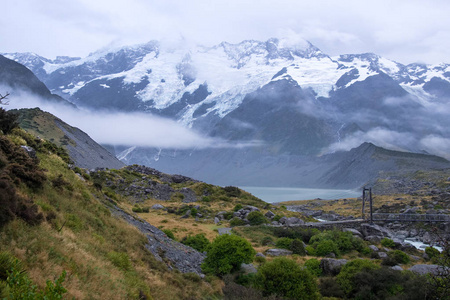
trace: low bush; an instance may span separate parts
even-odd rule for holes
[[[217,237],[206,250],[207,256],[201,265],[203,272],[212,273],[221,276],[231,272],[239,270],[242,263],[249,263],[253,261],[253,258],[256,252],[251,245],[246,239],[233,235],[226,234]]]
[[[235,205],[235,207],[233,209],[234,212],[236,212],[243,208],[243,205],[239,203],[240,204]]]
[[[317,256],[326,256],[332,253],[333,253],[337,256],[341,255],[340,254],[339,248],[335,242],[331,240],[322,240],[315,245],[315,251]]]
[[[173,233],[170,229],[164,229],[162,230],[167,236],[168,237],[172,239],[175,240],[175,237]]]
[[[206,238],[204,234],[198,234],[194,236],[187,236],[182,239],[181,242],[182,243],[195,249],[201,252],[206,251],[207,247],[210,245],[210,241]]]
[[[381,245],[385,247],[392,248],[396,247],[395,246],[395,244],[393,240],[388,238],[383,238],[381,241]]]
[[[273,244],[273,238],[269,236],[265,236],[261,241],[261,245],[265,246],[268,245]]]
[[[275,246],[278,248],[286,249],[290,250],[291,244],[293,240],[293,239],[285,237],[281,238],[280,238],[276,241]]]
[[[337,276],[337,281],[344,292],[348,295],[355,289],[355,285],[354,278],[356,274],[364,270],[371,270],[381,268],[370,260],[360,259],[356,259],[345,264],[342,268],[340,272]]]
[[[305,262],[305,266],[308,271],[315,276],[319,277],[322,273],[322,270],[320,266],[320,261],[314,258],[310,259]]]
[[[240,226],[246,225],[246,222],[243,220],[239,218],[235,217],[234,218],[230,220],[230,225],[231,227]]]
[[[260,266],[258,273],[258,284],[263,291],[263,295],[267,296],[273,294],[274,294],[291,299],[305,299],[312,300],[321,298],[318,292],[317,284],[313,275],[308,271],[302,268],[292,260],[285,258],[275,258],[275,259]]]
[[[293,239],[291,243],[289,249],[294,253],[292,254],[302,255],[306,255],[306,251],[303,243],[302,240],[298,239]]]
[[[247,219],[250,223],[250,225],[260,225],[268,222],[266,217],[259,211],[252,211],[247,215]]]
[[[398,264],[406,264],[410,262],[410,257],[404,252],[400,250],[396,250],[388,252],[388,256],[392,257]]]
[[[426,247],[425,249],[425,253],[428,255],[429,259],[433,260],[435,258],[439,257],[440,253],[436,248],[432,247]]]

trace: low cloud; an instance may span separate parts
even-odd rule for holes
[[[53,114],[70,125],[78,128],[85,132],[98,143],[122,146],[152,147],[170,149],[191,149],[237,147],[235,148],[248,147],[258,145],[258,142],[234,143],[229,143],[223,140],[215,138],[207,137],[172,120],[143,113],[128,113],[105,111],[89,111],[82,109],[68,108],[67,106],[56,103],[49,102],[23,92],[14,93],[9,97],[10,103],[6,108],[8,109],[21,108],[31,108],[38,107]]]

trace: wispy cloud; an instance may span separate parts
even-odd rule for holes
[[[10,102],[7,109],[20,108],[29,108],[40,107],[42,110],[50,112],[70,125],[78,128],[89,134],[97,143],[124,146],[131,146],[184,149],[197,148],[195,149],[210,148],[235,147],[239,148],[254,146],[260,144],[256,141],[230,143],[217,138],[207,137],[172,120],[144,113],[129,113],[105,111],[89,111],[82,109],[69,108],[66,106],[42,100],[35,96],[22,92],[13,92],[9,98]]]

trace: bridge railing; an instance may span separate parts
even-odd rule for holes
[[[440,214],[404,214],[384,213],[373,213],[372,216],[374,221],[389,221],[412,222],[450,222],[450,215]]]

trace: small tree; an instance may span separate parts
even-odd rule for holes
[[[242,263],[249,263],[253,261],[253,258],[256,252],[247,240],[238,236],[225,234],[217,237],[207,249],[207,255],[201,267],[204,272],[211,273],[221,276],[231,272],[239,270]]]
[[[307,270],[302,268],[292,260],[282,257],[280,258],[276,258],[272,261],[266,263],[259,268],[258,275],[258,281],[263,291],[264,295],[276,294],[289,299],[306,299],[310,300],[319,299],[318,287],[314,276]]]
[[[257,211],[251,211],[247,216],[247,218],[250,223],[250,225],[259,225],[265,223],[267,223],[267,219],[266,218],[261,212]]]

